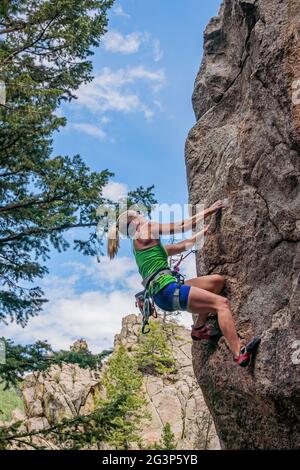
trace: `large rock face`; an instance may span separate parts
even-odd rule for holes
[[[227,281],[226,292],[231,302],[237,326],[242,338],[249,339],[255,334],[263,339],[254,365],[248,372],[235,365],[223,338],[215,348],[204,344],[193,347],[194,370],[214,419],[223,447],[229,449],[287,449],[300,447],[300,364],[298,352],[300,341],[299,315],[300,295],[299,269],[300,265],[300,133],[300,45],[300,0],[224,0],[218,17],[212,19],[205,32],[204,58],[195,83],[193,102],[197,123],[190,132],[186,144],[186,163],[191,204],[204,203],[209,204],[220,198],[229,197],[230,206],[223,214],[220,236],[211,236],[197,260],[198,274],[220,273],[225,275]]]

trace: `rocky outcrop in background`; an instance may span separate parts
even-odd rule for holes
[[[195,84],[193,103],[197,122],[190,132],[186,144],[186,162],[190,199],[191,204],[203,203],[209,204],[220,198],[229,198],[229,209],[224,211],[221,226],[221,236],[210,236],[197,261],[198,275],[218,273],[226,276],[226,293],[231,301],[238,329],[242,338],[249,340],[255,333],[263,339],[254,365],[247,372],[234,364],[223,338],[215,348],[205,344],[195,344],[193,348],[194,370],[214,419],[222,445],[225,449],[291,449],[300,447],[300,363],[298,354],[300,339],[299,315],[300,295],[299,269],[300,265],[300,133],[300,4],[298,0],[224,0],[218,17],[211,19],[204,36],[204,57]]]
[[[219,441],[208,410],[194,375],[192,364],[190,331],[173,323],[173,333],[168,336],[168,342],[176,362],[176,374],[169,376],[144,375],[144,389],[148,404],[148,410],[151,416],[151,421],[146,423],[141,433],[142,440],[149,445],[159,441],[165,424],[169,423],[174,434],[178,449],[190,450],[203,449],[219,449]],[[137,344],[140,327],[140,318],[135,315],[129,315],[123,319],[121,334],[116,336],[115,347],[122,345],[126,347],[129,352],[134,350],[134,346]]]
[[[168,342],[176,362],[176,373],[170,376],[162,375],[144,374],[143,386],[150,418],[141,427],[140,437],[146,447],[150,447],[159,442],[163,432],[164,424],[169,423],[174,434],[178,449],[219,449],[219,443],[212,420],[194,375],[192,365],[190,333],[185,328],[172,323],[173,334],[168,336]],[[95,398],[104,394],[101,385],[101,378],[105,368],[98,372],[85,369],[73,364],[65,364],[61,367],[53,366],[44,373],[28,375],[25,379],[22,387],[25,409],[24,425],[22,429],[30,431],[44,429],[64,418],[71,418],[83,414],[88,414],[94,410]],[[123,319],[121,333],[115,337],[114,351],[120,346],[124,346],[129,353],[133,352],[138,342],[141,327],[140,318],[135,315],[129,315]],[[35,442],[48,448],[54,448],[54,444],[37,437]],[[16,419],[23,418],[18,413]]]

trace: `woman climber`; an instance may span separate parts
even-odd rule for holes
[[[197,233],[190,238],[175,244],[163,245],[160,240],[161,235],[181,233],[191,230],[200,222],[225,207],[223,201],[218,201],[209,208],[197,214],[190,218],[177,223],[169,223],[163,224],[147,220],[139,211],[129,210],[121,214],[116,224],[111,227],[108,234],[108,255],[112,260],[116,255],[119,248],[119,238],[120,233],[133,241],[133,251],[138,268],[143,280],[144,287],[149,290],[156,305],[163,310],[168,311],[182,310],[198,315],[196,323],[192,326],[191,337],[196,341],[213,338],[212,332],[206,323],[209,314],[215,314],[221,331],[226,339],[236,362],[244,368],[250,364],[252,355],[258,347],[260,339],[256,337],[245,346],[242,346],[236,330],[228,299],[220,295],[224,285],[224,277],[216,274],[185,280],[183,284],[179,282],[172,272],[168,264],[168,257],[179,254],[191,248],[205,236],[208,230],[208,225],[201,231]]]

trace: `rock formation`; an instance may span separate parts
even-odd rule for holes
[[[195,344],[193,348],[194,370],[214,419],[222,447],[228,449],[291,449],[300,447],[300,368],[299,353],[300,336],[299,319],[300,291],[299,273],[300,261],[300,133],[300,4],[298,0],[224,0],[218,16],[211,20],[204,34],[204,57],[195,84],[193,104],[197,122],[189,133],[186,144],[186,165],[191,204],[203,203],[209,204],[220,198],[229,198],[229,208],[223,212],[220,236],[209,236],[203,251],[197,259],[198,275],[220,273],[226,276],[226,294],[230,300],[241,337],[246,340],[257,334],[263,339],[254,364],[246,371],[234,364],[230,353],[223,339],[215,346]]]
[[[81,368],[75,364],[63,364],[62,367],[54,365],[47,371],[43,373],[31,374],[26,377],[23,383],[22,392],[27,420],[26,424],[29,431],[42,428],[60,421],[64,418],[71,418],[82,414],[86,414],[93,411],[93,397],[99,393],[99,388],[100,373],[92,371],[88,369]]]
[[[219,449],[219,443],[213,423],[194,375],[192,365],[190,333],[185,328],[172,323],[173,333],[168,339],[173,354],[176,360],[176,374],[168,376],[145,374],[143,384],[150,420],[146,421],[141,430],[141,438],[145,445],[149,447],[160,440],[165,423],[169,423],[174,434],[178,449]],[[96,372],[86,369],[82,369],[73,364],[65,364],[61,367],[53,365],[46,373],[32,374],[26,377],[23,384],[23,393],[26,417],[23,428],[29,431],[42,429],[64,418],[70,418],[93,411],[94,398],[102,394],[101,383],[101,377],[103,370]],[[129,315],[123,319],[121,333],[115,337],[115,349],[122,345],[131,353],[138,342],[139,333],[141,326],[139,317],[135,315]],[[49,448],[54,448],[50,441],[44,442],[38,437],[37,444],[44,444]]]
[[[163,428],[166,423],[170,424],[177,443],[177,449],[193,450],[205,448],[205,439],[207,439],[208,449],[219,449],[219,441],[213,425],[209,430],[208,436],[206,436],[207,426],[210,419],[210,415],[207,408],[193,372],[191,350],[191,343],[190,332],[183,327],[174,324],[174,333],[167,338],[171,347],[176,363],[176,374],[171,377],[144,375],[144,389],[148,404],[148,410],[151,416],[151,421],[146,423],[141,434],[142,440],[149,445],[159,441],[162,435]],[[140,329],[140,319],[135,315],[129,315],[123,319],[121,333],[115,337],[115,347],[122,345],[131,351],[138,340],[138,333]]]

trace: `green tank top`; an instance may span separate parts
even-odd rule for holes
[[[159,244],[149,248],[141,250],[136,250],[133,242],[133,251],[140,275],[144,279],[161,269],[169,269],[168,260],[168,253],[160,241]],[[150,290],[151,295],[154,295],[167,285],[173,282],[177,282],[177,279],[173,276],[169,274],[162,274],[156,281],[152,283]]]

